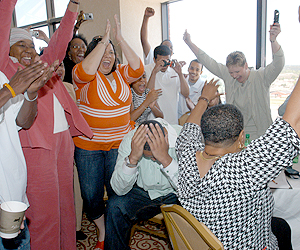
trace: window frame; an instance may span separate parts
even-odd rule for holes
[[[49,36],[51,37],[54,33],[56,29],[56,24],[60,23],[62,19],[62,17],[55,17],[55,13],[54,0],[45,0],[46,6],[47,20],[35,23],[29,24],[30,25],[21,26],[18,28],[27,28],[31,26],[32,29],[38,29],[38,28],[47,26],[49,31]],[[17,21],[16,14],[15,10],[13,11],[12,26],[14,27],[18,27]]]
[[[267,0],[257,0],[257,9],[256,40],[256,64],[255,66],[257,70],[261,67],[265,67],[266,65],[266,32],[267,22],[266,24],[267,18]],[[170,39],[169,26],[170,26],[169,19],[169,5],[173,3],[179,1],[183,1],[181,0],[175,0],[171,1],[165,2],[161,4],[162,20],[162,36],[163,40],[168,39]]]

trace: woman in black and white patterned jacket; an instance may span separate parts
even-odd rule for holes
[[[208,104],[217,94],[217,81],[212,80],[205,85],[198,103],[185,124],[178,138],[176,147],[179,163],[178,197],[182,205],[186,209],[200,221],[207,225],[223,244],[225,249],[279,249],[292,249],[289,225],[281,218],[272,218],[274,200],[267,183],[278,176],[282,169],[292,165],[292,159],[299,154],[300,114],[296,107],[300,107],[300,86],[299,79],[290,100],[284,118],[278,118],[268,129],[263,136],[253,141],[244,150],[245,134],[243,128],[243,117],[241,113],[235,106],[227,104],[216,106],[206,110]],[[201,132],[204,136],[205,145],[201,141]],[[280,232],[274,230],[279,226]]]

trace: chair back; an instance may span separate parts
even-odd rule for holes
[[[222,243],[218,239],[203,223],[198,221],[195,217],[182,207],[178,205],[162,205],[161,209],[172,246],[174,250],[223,250],[224,248]]]

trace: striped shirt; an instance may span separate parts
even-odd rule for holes
[[[94,134],[94,138],[90,139],[84,136],[80,136],[74,139],[74,142],[77,147],[87,150],[101,150],[108,151],[113,148],[118,148],[120,143],[125,135],[132,129],[134,123],[130,121],[130,108],[132,99],[132,95],[130,89],[129,84],[141,77],[144,71],[142,62],[139,69],[134,70],[128,65],[118,65],[116,70],[112,73],[117,85],[116,91],[114,92],[109,82],[103,74],[98,70],[95,75],[89,75],[85,73],[82,67],[82,63],[75,65],[73,72],[73,81],[75,84],[75,89],[78,106],[81,113],[86,120]]]

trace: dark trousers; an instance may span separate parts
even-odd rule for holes
[[[271,228],[273,233],[276,237],[278,242],[279,249],[282,250],[292,250],[291,237],[291,230],[289,225],[284,219],[275,217],[272,217],[271,224]]]
[[[147,220],[153,217],[161,212],[160,206],[164,204],[178,204],[177,196],[173,193],[151,200],[147,192],[143,189],[135,185],[130,192],[129,191],[126,195],[120,196],[115,195],[108,200],[107,207],[106,225],[105,242],[105,250],[123,250],[130,249],[129,244],[129,239],[131,228],[133,224],[140,220]]]

